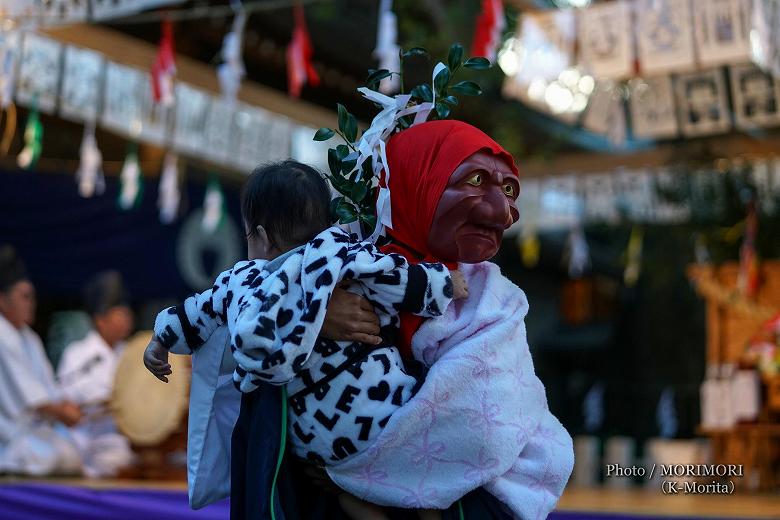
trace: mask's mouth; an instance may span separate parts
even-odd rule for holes
[[[473,240],[481,242],[489,242],[493,247],[500,242],[500,236],[503,230],[499,230],[495,228],[471,224],[467,224],[462,227],[459,233],[460,236],[466,237],[470,240]]]

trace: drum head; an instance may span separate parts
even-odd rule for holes
[[[143,363],[144,351],[152,337],[152,331],[142,331],[133,336],[127,343],[119,361],[114,382],[111,405],[118,428],[134,445],[147,446],[158,444],[165,440],[179,427],[187,410],[189,396],[190,364],[186,356],[170,354],[169,359],[173,373],[168,376],[170,382],[166,383],[159,380],[146,369]]]

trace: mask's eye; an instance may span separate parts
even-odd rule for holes
[[[473,186],[480,186],[482,183],[483,177],[482,179],[482,174],[477,173],[470,177],[467,181],[467,183]]]
[[[515,196],[515,188],[511,183],[507,183],[503,185],[503,190],[506,196],[514,198]]]

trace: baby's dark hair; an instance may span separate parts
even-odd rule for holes
[[[255,168],[243,186],[241,197],[242,216],[247,227],[248,237],[254,236],[258,225],[263,225],[272,244],[278,248],[284,245],[296,246],[309,241],[332,224],[330,213],[331,194],[327,183],[322,174],[312,167],[294,160],[290,159],[284,161],[266,164]]]

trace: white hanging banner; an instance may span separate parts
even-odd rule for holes
[[[397,18],[392,9],[392,0],[380,0],[377,34],[377,42],[372,54],[379,62],[378,68],[388,70],[391,72],[401,72],[401,62],[399,52],[400,48],[397,42]],[[393,74],[392,76],[381,80],[379,88],[382,93],[389,94],[397,92],[400,86],[399,75]]]
[[[171,104],[167,104],[162,102],[155,102],[152,87],[152,77],[149,72],[143,71],[143,83],[139,94],[140,100],[140,111],[139,115],[140,129],[137,140],[159,146],[169,143],[170,129],[169,121],[174,117],[174,108]]]
[[[615,203],[617,199],[617,195],[612,174],[608,173],[601,174],[591,174],[582,176],[581,183],[584,196],[584,218],[585,222],[593,222],[615,224],[619,219],[619,215]]]
[[[87,20],[89,2],[85,0],[0,0],[0,13],[3,17],[11,20],[18,26],[25,28],[83,22]]]
[[[774,161],[763,159],[752,162],[750,175],[751,181],[755,186],[757,191],[758,203],[760,212],[769,215],[774,215],[777,209],[777,201],[780,196],[780,174],[773,179],[773,171],[775,167]]]
[[[174,151],[168,151],[165,156],[158,189],[158,206],[160,210],[160,221],[164,224],[169,224],[176,220],[178,213],[181,196],[179,188],[178,169],[178,157]]]
[[[95,195],[101,195],[105,189],[105,181],[102,169],[102,155],[97,145],[94,123],[90,122],[85,125],[83,137],[80,149],[80,162],[76,175],[79,195],[85,198],[89,198]]]
[[[590,98],[587,110],[583,120],[583,125],[593,132],[607,136],[610,142],[616,146],[623,146],[627,133],[627,127],[624,104],[617,85],[611,82],[599,83]]]
[[[266,112],[258,110],[248,105],[242,104],[238,104],[235,122],[237,130],[234,130],[233,135],[239,136],[236,140],[238,147],[232,158],[236,167],[241,170],[248,172],[258,165],[257,160],[258,155],[257,146],[262,138],[261,129],[264,125],[264,119],[266,116]]]
[[[98,109],[103,91],[103,77],[105,65],[105,61],[102,54],[91,50],[66,45],[59,112],[62,117],[76,121],[95,122],[98,117]]]
[[[751,129],[757,127],[774,126],[780,124],[780,109],[777,104],[780,100],[780,84],[771,76],[752,64],[730,66],[730,73],[732,96],[736,126],[741,129]]]
[[[212,162],[221,163],[228,163],[230,160],[233,123],[235,100],[223,98],[213,98],[208,113],[204,130],[206,142],[203,152],[206,158]]]
[[[21,50],[21,34],[17,31],[0,31],[0,108],[5,108],[13,101],[13,93],[17,72],[17,66],[20,58]]]
[[[636,22],[635,26],[639,61],[642,74],[651,74],[691,69],[695,63],[695,57],[693,39],[693,24],[690,0],[636,0],[635,5]]]
[[[670,76],[660,76],[656,77],[637,78],[629,82],[629,103],[631,114],[633,136],[638,139],[654,139],[675,137],[678,133],[678,125],[672,80]]]
[[[676,78],[676,96],[679,109],[680,125],[683,134],[688,137],[714,134],[728,131],[731,126],[730,122],[726,88],[722,72],[718,69],[709,70],[681,75]]]
[[[581,220],[583,202],[578,190],[576,175],[569,175],[552,177],[542,181],[539,208],[539,214],[538,229],[543,230],[569,229],[579,224]]]
[[[289,158],[291,154],[291,141],[292,123],[286,118],[267,113],[268,127],[268,134],[262,137],[261,141],[264,145],[264,159],[261,161],[277,161]]]
[[[780,44],[777,39],[780,35],[780,2],[776,0],[754,0],[751,19],[751,60],[763,69],[769,71],[776,76],[780,74]]]
[[[621,79],[632,75],[634,68],[633,37],[633,26],[631,18],[631,7],[629,3],[622,0],[612,2],[596,4],[580,11],[579,46],[581,59],[587,71],[598,78]]]
[[[653,221],[656,202],[654,183],[650,171],[646,170],[627,170],[621,169],[617,172],[615,180],[618,194],[617,202],[620,212],[634,222],[649,222]]]
[[[721,218],[726,208],[726,202],[727,196],[725,190],[724,175],[724,171],[710,168],[704,168],[689,174],[690,188],[691,211],[697,213],[693,217],[704,220],[717,220]]]
[[[516,35],[520,51],[519,58],[518,70],[514,80],[523,85],[528,86],[533,80],[540,78],[549,81],[557,79],[560,73],[574,65],[573,61],[576,38],[576,25],[575,10],[571,9],[552,10],[535,12],[523,14]]]
[[[687,221],[690,217],[690,208],[687,203],[688,199],[686,195],[687,185],[687,177],[679,172],[672,171],[666,168],[662,168],[654,172],[655,198],[654,221],[663,224],[673,224]]]
[[[141,133],[141,115],[143,107],[143,90],[149,88],[147,78],[143,72],[137,69],[115,63],[109,62],[106,68],[103,110],[101,116],[101,124],[111,130],[136,140]]]
[[[694,27],[699,63],[704,66],[711,66],[749,60],[751,55],[750,33],[751,29],[751,0],[695,0],[694,17]]]
[[[243,35],[247,17],[247,13],[242,9],[237,9],[233,22],[231,30],[224,38],[221,52],[223,63],[217,67],[217,74],[223,98],[230,106],[234,105],[240,88],[241,80],[247,75],[242,56],[243,46]]]
[[[86,22],[90,20],[104,20],[116,17],[131,15],[143,10],[168,5],[181,3],[185,0],[0,0],[0,13],[6,18],[25,28],[31,27],[61,25]]]
[[[145,10],[168,5],[183,3],[184,0],[90,0],[92,19],[98,21],[106,20],[112,18],[130,15]]]
[[[172,144],[177,151],[200,157],[205,155],[204,151],[207,145],[205,130],[212,98],[208,93],[183,83],[177,83],[176,90],[175,123]]]
[[[55,40],[32,33],[26,33],[23,39],[21,63],[16,88],[15,96],[18,102],[27,106],[32,106],[33,100],[37,98],[37,107],[41,112],[54,113],[57,102],[61,63],[62,45]]]

